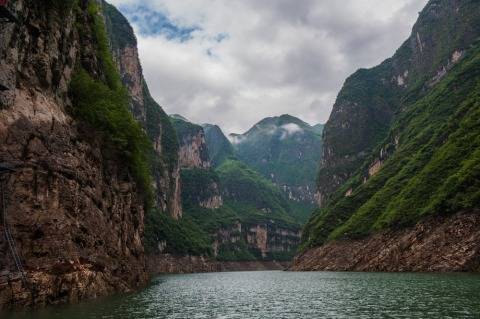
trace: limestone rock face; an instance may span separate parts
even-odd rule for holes
[[[179,115],[170,115],[171,119],[176,131],[180,146],[178,156],[181,169],[182,195],[183,203],[187,205],[199,206],[204,208],[213,209],[220,208],[223,204],[223,199],[220,192],[218,176],[213,170],[210,159],[203,127],[192,123],[186,119]]]
[[[363,239],[357,240],[334,241],[319,247],[310,249],[295,258],[291,269],[298,271],[389,271],[441,272],[462,271],[478,271],[480,267],[479,259],[480,249],[478,243],[480,239],[480,214],[476,212],[465,212],[441,219],[435,218],[430,218],[408,229],[387,231],[375,234]]]
[[[214,244],[213,246],[215,255],[218,255],[222,246],[228,246],[242,241],[247,244],[247,249],[251,251],[258,251],[260,259],[264,258],[269,258],[271,254],[280,253],[288,253],[294,251],[300,242],[301,234],[299,230],[295,230],[280,226],[272,222],[244,224],[237,222],[233,227],[218,229],[214,235]]]
[[[52,9],[42,2],[18,0],[12,9],[25,19],[22,25],[9,25],[0,31],[1,74],[6,74],[5,79],[11,90],[0,94],[0,161],[11,165],[16,169],[5,182],[6,217],[28,280],[28,288],[21,284],[19,273],[10,254],[4,234],[4,225],[0,225],[0,273],[0,309],[27,305],[32,302],[32,286],[37,305],[75,301],[99,296],[118,291],[129,291],[144,285],[147,279],[142,241],[144,212],[142,199],[137,196],[136,185],[121,161],[103,159],[99,142],[65,111],[69,104],[67,92],[75,63],[80,57],[80,45],[87,56],[93,50],[92,45],[82,43],[74,27],[77,20],[87,19],[82,15],[67,14],[63,21],[48,19]],[[93,70],[97,70],[95,55],[88,58]]]
[[[180,142],[180,146],[179,157],[181,167],[186,168],[195,168],[206,169],[210,167],[210,163],[208,159],[208,154],[206,150],[206,144],[204,135],[203,130],[199,130],[195,135],[191,136],[184,136]]]
[[[107,29],[112,53],[124,85],[128,89],[131,99],[130,107],[132,113],[137,121],[142,124],[153,144],[157,161],[163,164],[153,167],[154,185],[156,192],[156,200],[157,208],[176,219],[182,217],[181,188],[179,166],[177,151],[178,145],[174,131],[168,117],[152,97],[144,78],[137,47],[137,41],[133,29],[126,18],[113,6],[102,0],[100,3],[103,9],[103,15]]]
[[[36,306],[78,301],[118,292],[131,291],[145,285],[148,279],[142,241],[144,229],[144,201],[122,157],[116,154],[103,155],[100,138],[93,130],[71,117],[72,104],[68,95],[68,89],[76,64],[80,61],[85,70],[96,79],[104,79],[103,69],[97,59],[96,44],[90,27],[92,18],[87,12],[88,1],[80,1],[80,10],[65,10],[60,13],[50,1],[17,0],[10,2],[9,6],[22,22],[18,24],[2,24],[0,31],[0,82],[11,90],[0,92],[0,161],[16,168],[5,181],[6,219],[26,273],[27,285],[22,285],[21,276],[12,258],[4,235],[5,227],[0,224],[0,309],[29,306],[34,298]],[[161,108],[151,110],[153,103],[143,80],[136,47],[130,46],[120,50],[116,60],[123,79],[132,99],[132,113],[146,128],[149,123],[149,113],[161,114]],[[180,191],[178,160],[175,156],[163,172],[155,172],[158,206],[176,216],[181,215]],[[149,136],[156,136],[156,146],[159,156],[166,156],[167,125],[159,120],[156,127],[149,130]],[[80,35],[76,25],[84,26]]]

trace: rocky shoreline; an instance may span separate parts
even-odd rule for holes
[[[155,275],[168,273],[172,274],[177,273],[193,273],[216,272],[241,271],[281,270],[285,270],[290,266],[291,262],[267,261],[217,261],[201,256],[177,256],[169,254],[163,254],[161,255],[151,256],[147,258],[147,267],[149,274],[153,276]]]
[[[296,257],[290,270],[297,271],[335,271],[410,272],[473,272],[480,271],[480,214],[476,212],[463,212],[447,217],[436,217],[428,218],[413,227],[400,230],[392,230],[375,234],[363,239],[336,241],[308,250]]]

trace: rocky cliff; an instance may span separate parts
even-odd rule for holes
[[[177,137],[180,144],[179,154],[180,166],[183,168],[192,168],[207,169],[211,166],[204,132],[201,126],[192,123],[183,118],[173,115],[171,119],[177,133]]]
[[[219,261],[204,257],[205,256],[179,256],[168,254],[157,255],[156,259],[149,259],[148,264],[148,268],[151,274],[155,275],[159,274],[172,273],[176,274],[181,273],[217,272],[246,271],[280,270],[285,270],[290,266],[290,262],[274,261],[261,261],[257,260],[253,261]]]
[[[390,127],[398,112],[402,112],[410,102],[425,94],[447,74],[464,56],[470,45],[476,41],[480,33],[478,9],[475,1],[453,0],[436,0],[429,2],[419,16],[410,36],[391,58],[373,69],[361,69],[348,78],[338,96],[329,119],[325,126],[323,137],[323,150],[317,184],[317,200],[320,206],[324,206],[332,194],[359,169],[372,151],[387,137]]]
[[[282,225],[278,225],[274,220],[263,222],[243,222],[238,221],[233,225],[229,227],[220,229],[215,232],[213,241],[214,255],[221,260],[237,259],[240,260],[290,260],[300,241],[300,232],[298,228],[293,227],[289,228]]]
[[[230,159],[226,161],[216,169],[219,176],[221,192],[225,202],[225,210],[223,219],[215,223],[216,227],[212,228],[213,237],[214,255],[221,260],[291,260],[300,240],[300,226],[291,210],[289,204],[279,189],[258,173],[239,161]]]
[[[480,5],[478,1],[437,1],[429,2],[420,15],[411,36],[392,58],[371,70],[360,70],[347,80],[338,98],[324,133],[324,151],[318,184],[320,206],[304,229],[303,244],[304,253],[297,259],[295,269],[410,270],[478,270],[478,252],[471,243],[478,235],[478,225],[476,221],[479,205],[479,125],[480,42]],[[355,250],[355,255],[347,256]]]
[[[203,127],[192,123],[178,115],[172,115],[171,117],[174,128],[175,128],[180,145],[179,152],[179,159],[182,170],[182,198],[186,205],[197,205],[204,208],[215,209],[223,206],[223,200],[220,193],[218,175],[211,169],[211,165]]]
[[[103,2],[83,1],[39,1],[19,0],[10,3],[9,8],[19,19],[19,23],[2,25],[0,32],[0,82],[9,90],[0,92],[0,162],[14,170],[4,176],[3,199],[5,221],[0,227],[0,309],[69,302],[137,289],[147,283],[143,241],[145,208],[153,206],[149,199],[150,187],[148,155],[153,148],[147,136],[129,112],[129,108],[154,141],[156,154],[161,157],[165,166],[155,174],[153,196],[159,208],[175,216],[179,214],[178,178],[175,174],[176,157],[166,152],[169,137],[161,121],[149,119],[149,111],[161,116],[163,111],[152,101],[142,77],[136,50],[132,43],[115,51],[117,70],[113,62],[102,15]],[[12,257],[11,244],[16,245],[17,261]],[[128,90],[123,90],[118,70]],[[168,167],[166,159],[170,156],[173,164]],[[11,233],[10,241],[3,235]]]
[[[141,123],[154,145],[155,157],[153,172],[156,195],[156,205],[161,211],[170,215],[174,218],[179,218],[182,214],[180,183],[180,166],[177,151],[177,139],[173,128],[168,117],[151,96],[146,82],[143,76],[142,69],[139,59],[136,38],[132,28],[126,18],[113,6],[101,0],[103,15],[109,38],[109,42],[113,57],[120,74],[122,82],[128,90],[131,99],[130,104],[130,109],[136,120]],[[182,162],[186,160],[182,158]]]
[[[416,272],[448,272],[457,271],[461,272],[474,271],[480,271],[480,248],[478,244],[480,237],[480,214],[476,212],[463,212],[453,216],[427,219],[410,228],[398,230],[390,230],[377,233],[363,239],[353,240],[333,241],[321,246],[307,251],[295,258],[290,270],[301,271],[314,271],[318,270],[341,271],[384,271],[397,272],[401,271]]]

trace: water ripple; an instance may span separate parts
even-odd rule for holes
[[[410,274],[326,272],[298,273],[269,271],[267,272],[241,272],[177,275],[161,276],[153,280],[150,286],[139,293],[113,297],[93,302],[72,306],[46,309],[35,314],[13,314],[6,317],[14,319],[54,319],[58,318],[85,319],[93,318],[146,319],[208,319],[212,318],[225,319],[252,319],[345,318],[373,319],[380,318],[480,318],[480,275],[468,274]]]

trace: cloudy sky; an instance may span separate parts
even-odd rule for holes
[[[426,0],[146,0],[109,0],[124,13],[133,25],[137,35],[142,66],[152,94],[168,113],[179,113],[194,122],[218,124],[228,133],[241,133],[264,117],[287,113],[296,116],[312,124],[325,122],[328,118],[336,96],[346,77],[361,67],[371,67],[390,57],[408,36],[420,10],[426,5]]]

